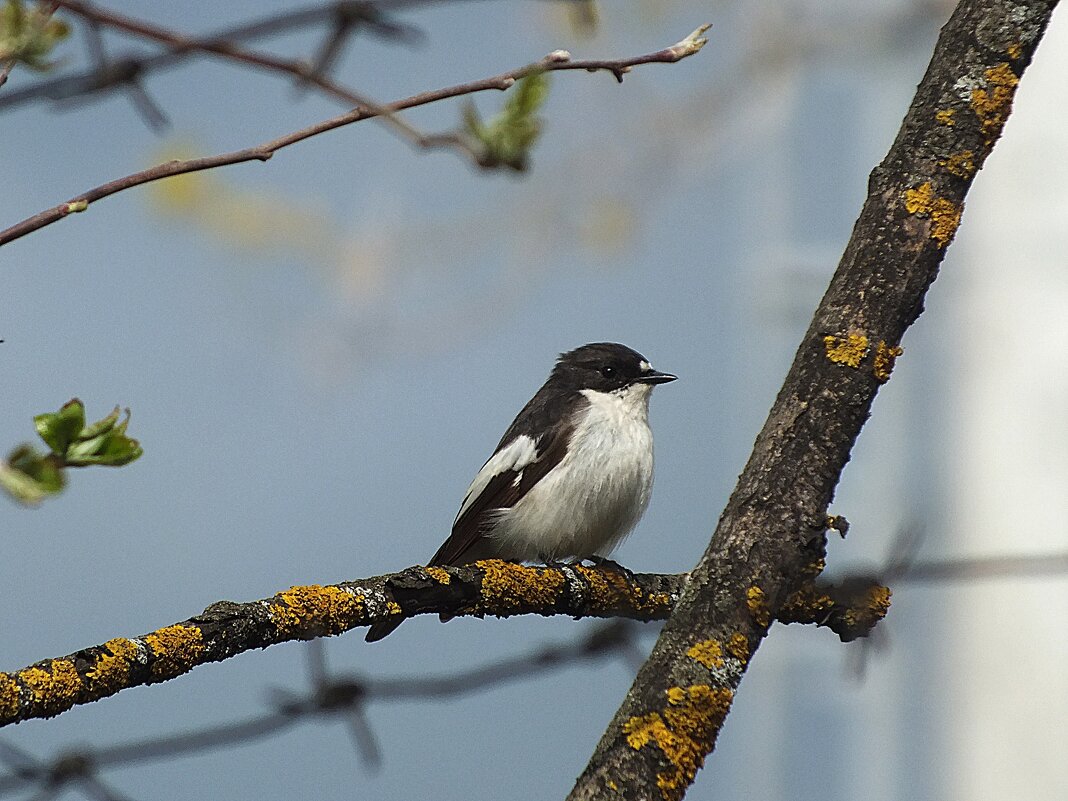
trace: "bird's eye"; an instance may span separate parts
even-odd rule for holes
[[[607,379],[613,378],[617,372],[615,367],[610,365],[602,367],[600,371],[602,376]]]

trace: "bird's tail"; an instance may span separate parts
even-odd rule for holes
[[[388,619],[371,625],[365,636],[365,642],[375,642],[384,638],[397,629],[405,619],[403,618],[398,619]]]

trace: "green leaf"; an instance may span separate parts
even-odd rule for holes
[[[109,415],[94,423],[84,427],[78,435],[78,439],[89,439],[112,430],[115,426],[120,416],[120,408],[117,405]],[[125,423],[122,428],[125,429]],[[127,415],[127,422],[129,418]]]
[[[463,120],[465,132],[481,145],[480,165],[487,167],[505,166],[523,172],[529,164],[529,154],[541,131],[542,120],[536,115],[548,97],[549,80],[545,72],[535,72],[518,81],[499,113],[487,122],[481,121],[473,104],[465,106]]]
[[[63,488],[65,481],[63,472],[49,456],[40,454],[31,446],[23,445],[11,452],[6,461],[0,462],[0,487],[16,500],[27,505],[37,505],[48,496],[57,493]]]
[[[70,26],[62,20],[52,18],[50,13],[36,9],[28,10],[21,0],[8,0],[0,14],[0,62],[13,59],[30,68],[39,71],[47,71],[56,64],[48,58],[55,46],[70,34]]]
[[[65,454],[71,442],[75,440],[82,431],[85,425],[84,407],[79,399],[75,398],[68,402],[56,413],[46,413],[35,416],[34,420],[37,432],[54,453],[61,455]]]
[[[121,466],[129,463],[140,457],[143,451],[137,440],[127,437],[125,433],[130,417],[129,410],[126,410],[126,418],[121,422],[117,422],[119,410],[117,406],[112,414],[92,425],[84,428],[76,441],[67,448],[64,458],[66,464],[73,467],[90,465]]]

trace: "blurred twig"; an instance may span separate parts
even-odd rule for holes
[[[429,138],[395,115],[391,109],[329,78],[321,67],[299,59],[288,59],[242,47],[229,40],[217,37],[202,39],[193,38],[148,22],[101,9],[92,4],[73,0],[56,0],[57,5],[83,18],[92,32],[104,26],[143,37],[168,46],[169,54],[176,55],[197,52],[216,55],[232,62],[294,77],[303,83],[316,86],[326,94],[349,104],[369,110],[392,126],[395,130],[414,144],[425,147]],[[340,6],[335,13],[342,22],[336,23],[338,29],[346,36],[356,30],[356,20],[369,17],[373,9],[373,4],[362,3]],[[145,64],[127,60],[126,66],[130,74],[136,77],[126,82],[140,89],[138,78],[144,74]],[[94,59],[98,65],[94,75],[108,75],[106,63],[98,47]],[[453,145],[473,156],[458,139]],[[90,78],[86,86],[100,85]],[[159,114],[151,114],[148,119],[159,119]],[[138,99],[144,97],[143,88]]]
[[[327,39],[334,37],[343,20],[356,17],[361,20],[359,25],[347,24],[345,30],[349,36],[360,27],[383,37],[399,40],[417,40],[421,35],[418,29],[395,21],[386,15],[386,9],[405,8],[430,3],[438,0],[343,0],[272,15],[256,21],[220,30],[201,37],[181,37],[164,52],[148,55],[124,55],[109,65],[95,63],[89,70],[40,81],[22,89],[0,96],[0,108],[10,107],[39,99],[67,100],[108,90],[122,84],[128,75],[145,76],[153,72],[176,66],[191,56],[208,52],[205,46],[218,45],[259,38],[326,23],[328,27]],[[115,27],[162,41],[156,34],[162,32],[148,24],[148,30],[137,30],[140,23],[84,3],[67,3],[69,10],[94,15],[88,18],[115,20]]]
[[[34,215],[0,232],[0,246],[58,221],[73,213],[85,211],[91,203],[126,189],[163,178],[249,161],[267,161],[279,150],[328,131],[378,116],[374,108],[358,107],[349,112],[306,127],[254,147],[203,158],[171,161],[107,182],[58,205]],[[708,26],[703,26],[672,46],[643,55],[628,58],[573,60],[566,51],[554,51],[541,60],[499,75],[420,94],[384,106],[390,113],[447,99],[489,90],[506,90],[528,75],[544,72],[579,70],[589,72],[606,71],[612,73],[620,83],[633,66],[652,63],[674,63],[699,51],[706,41],[701,35]],[[458,137],[454,134],[423,137],[421,144],[426,148],[454,146]]]
[[[274,691],[269,710],[249,719],[161,737],[108,746],[65,750],[50,760],[40,760],[6,741],[0,741],[0,761],[7,764],[9,773],[0,776],[0,796],[36,787],[41,797],[53,797],[72,784],[78,783],[87,794],[102,798],[120,798],[102,783],[97,773],[102,769],[181,757],[222,747],[236,746],[277,735],[301,722],[337,717],[349,724],[355,747],[367,767],[374,769],[382,758],[364,709],[370,703],[454,697],[487,690],[504,683],[528,679],[547,672],[588,661],[623,656],[638,648],[638,627],[629,621],[617,620],[597,625],[582,639],[552,644],[491,664],[437,676],[380,679],[350,675],[330,676],[320,642],[309,643],[308,689],[302,693]]]

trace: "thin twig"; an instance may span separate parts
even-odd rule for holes
[[[374,19],[365,19],[365,24],[374,32],[393,38],[413,38],[418,30],[381,19],[382,11],[414,7],[438,0],[341,0],[336,2],[289,11],[214,32],[197,39],[203,42],[234,42],[279,34],[329,21],[347,13],[353,13],[352,8],[359,6],[369,9],[368,16],[379,15]],[[203,51],[188,49],[180,50],[170,49],[166,52],[149,55],[129,55],[116,60],[120,68],[110,67],[103,69],[96,67],[87,71],[46,80],[0,97],[0,109],[43,98],[54,100],[66,100],[111,89],[125,80],[124,75],[132,73],[142,77],[158,70],[176,66],[189,57]]]
[[[353,110],[295,131],[257,146],[212,156],[186,160],[174,160],[104,183],[63,203],[38,213],[0,232],[0,246],[60,220],[73,213],[85,211],[91,203],[127,189],[164,178],[249,161],[267,161],[279,150],[328,131],[378,116],[372,108],[358,107]],[[674,63],[699,51],[707,41],[701,35],[708,25],[699,28],[675,45],[648,54],[617,60],[572,60],[567,51],[554,51],[541,60],[499,75],[419,94],[384,106],[391,112],[424,105],[442,100],[489,90],[506,90],[524,77],[539,72],[574,70],[611,72],[619,82],[634,66],[651,63]],[[429,137],[425,147],[452,146],[451,136]]]
[[[244,48],[230,41],[214,37],[204,40],[192,38],[146,21],[104,10],[78,0],[56,0],[57,5],[83,18],[90,26],[106,26],[168,45],[171,53],[203,52],[221,57],[229,61],[297,78],[304,83],[316,86],[326,94],[350,105],[371,110],[398,133],[417,146],[429,148],[431,139],[394,114],[392,109],[327,77],[304,60],[283,58],[267,53]],[[449,143],[473,160],[478,155],[462,140],[454,139]]]

